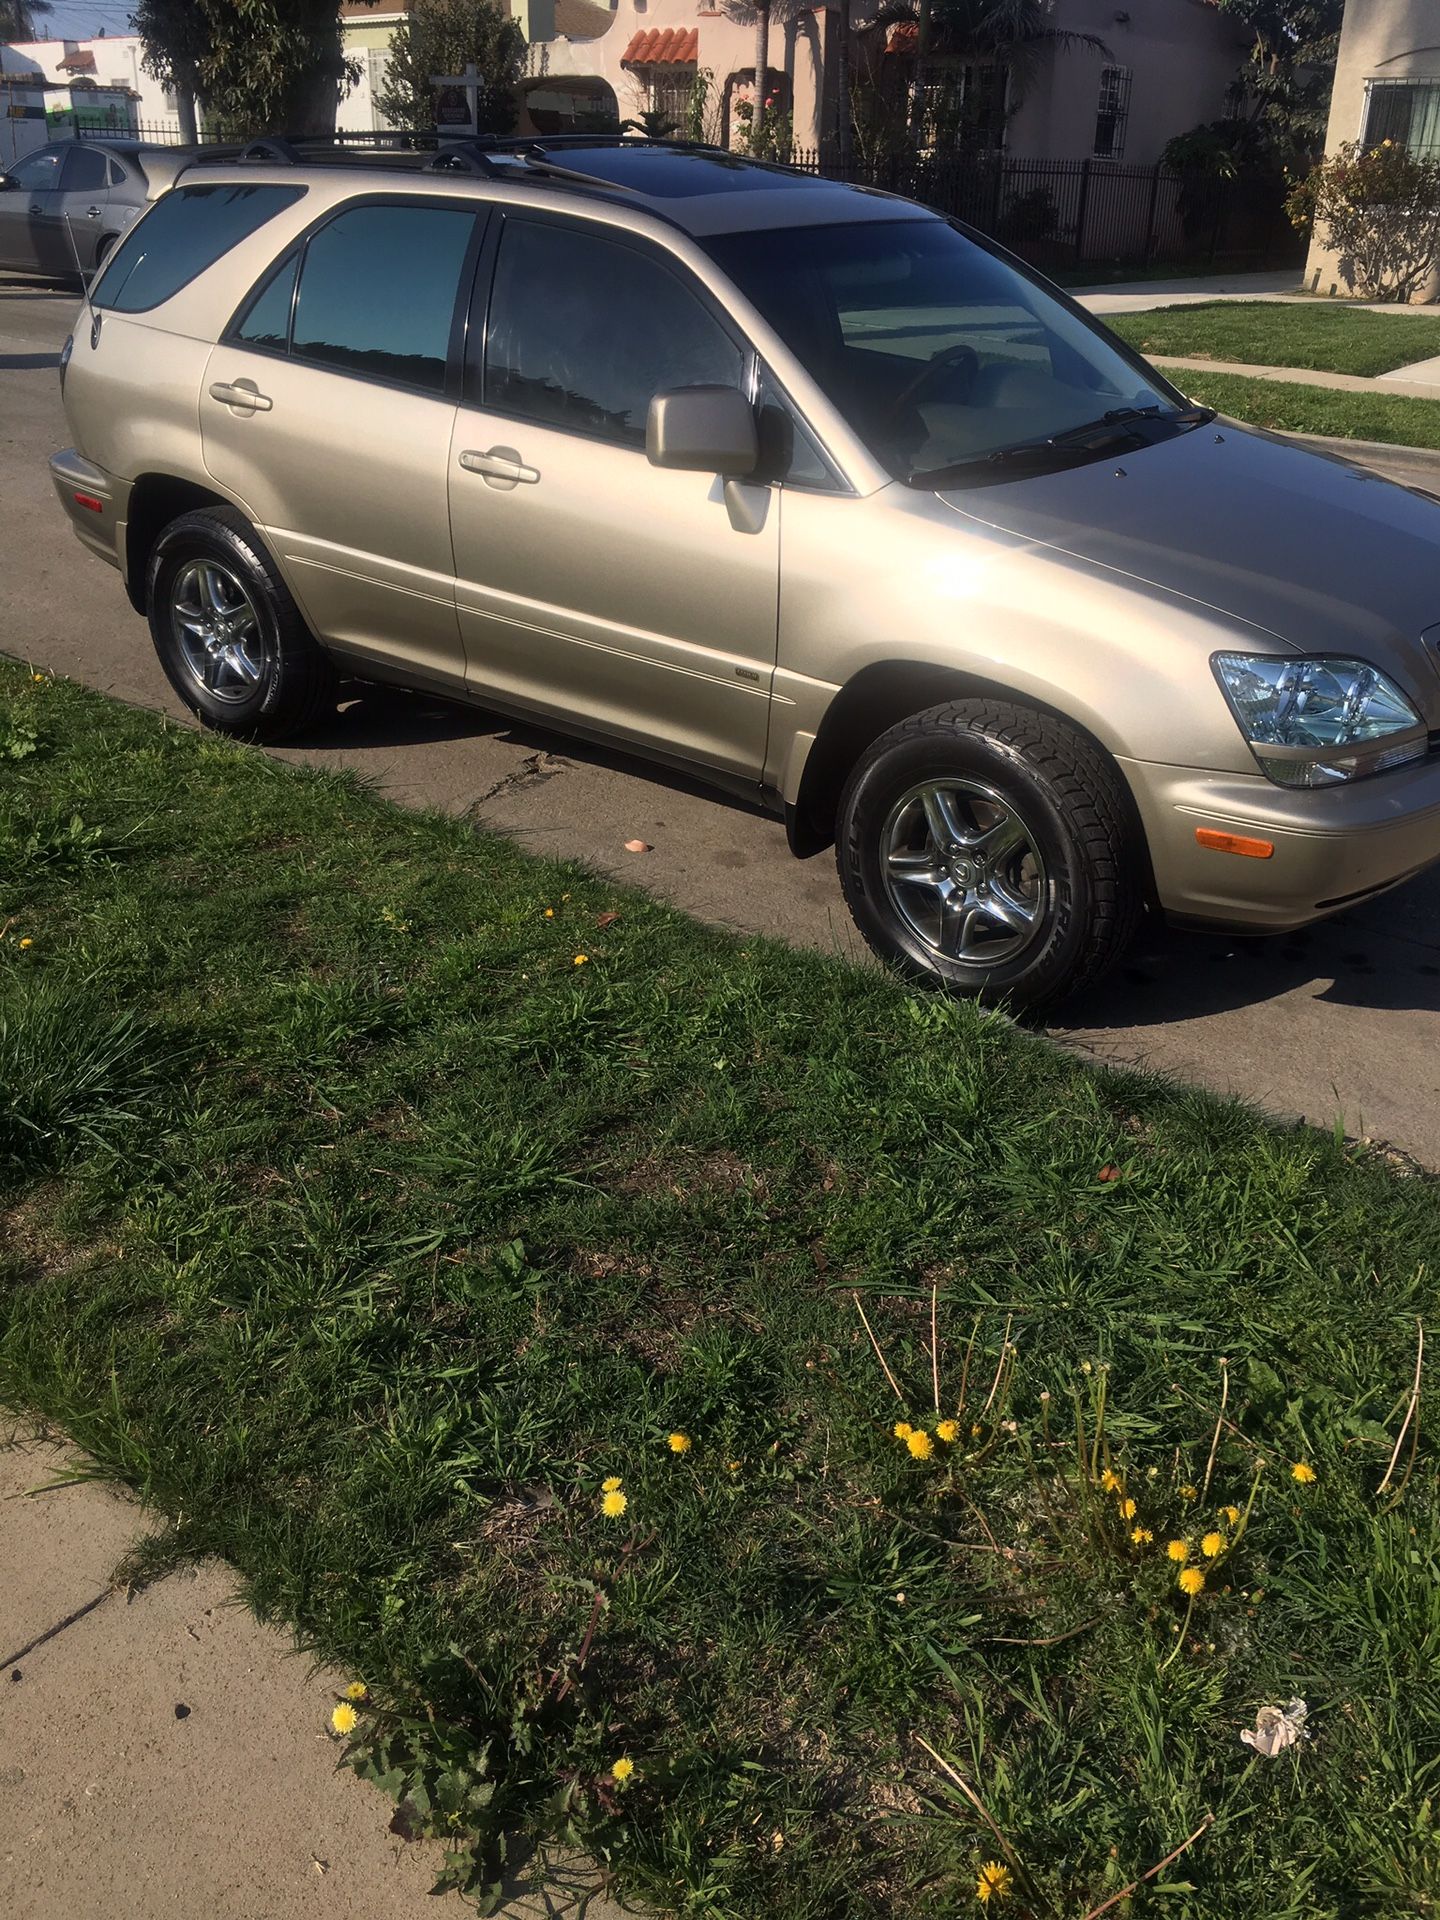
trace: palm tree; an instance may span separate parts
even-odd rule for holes
[[[0,0],[0,42],[26,42],[38,38],[35,22],[52,11],[51,0]]]
[[[1017,95],[1029,83],[1042,60],[1050,53],[1081,47],[1106,55],[1109,51],[1097,36],[1052,27],[1052,0],[897,0],[889,17],[914,20],[917,26],[916,55],[911,89],[909,123],[911,140],[918,147],[923,130],[927,66],[932,52],[954,66],[984,62],[1004,68]]]

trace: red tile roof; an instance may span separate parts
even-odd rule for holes
[[[59,63],[59,70],[64,72],[81,73],[95,73],[97,69],[94,51],[80,48]]]
[[[632,38],[622,58],[622,66],[667,65],[690,65],[698,60],[699,28],[665,28],[638,32]]]
[[[918,24],[913,22],[900,22],[891,27],[886,39],[885,50],[887,54],[914,54],[918,45]]]

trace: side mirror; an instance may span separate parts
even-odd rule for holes
[[[656,394],[651,401],[647,420],[646,453],[651,464],[661,468],[703,472],[738,478],[753,474],[760,458],[754,407],[737,388],[715,385],[699,385]]]
[[[0,174],[0,192],[18,190],[19,183],[10,173]]]

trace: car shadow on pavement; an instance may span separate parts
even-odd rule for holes
[[[376,683],[346,683],[333,716],[328,715],[288,743],[309,755],[333,749],[346,752],[403,747],[482,738],[501,742],[525,752],[627,775],[664,789],[699,796],[734,811],[756,815],[765,813],[760,804],[647,758],[581,740],[574,735],[548,729],[541,723],[514,719],[487,708]]]
[[[1297,989],[1313,988],[1308,997],[1321,1003],[1402,1012],[1440,1012],[1440,913],[1440,874],[1431,872],[1364,907],[1291,934],[1270,937],[1230,936],[1168,928],[1158,922],[1144,927],[1117,970],[1094,989],[1067,1002],[1053,1025],[1057,1028],[1134,1029],[1209,1016],[1273,1000]]]
[[[0,354],[0,372],[54,369],[59,366],[59,355],[53,352],[37,352],[35,353]]]

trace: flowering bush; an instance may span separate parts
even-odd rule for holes
[[[1368,300],[1404,302],[1418,292],[1440,264],[1440,161],[1419,158],[1388,141],[1367,152],[1352,142],[1340,147],[1291,192],[1286,204],[1293,223],[1301,228],[1313,221],[1321,241],[1338,255],[1339,273],[1348,290]]]

